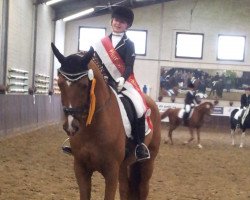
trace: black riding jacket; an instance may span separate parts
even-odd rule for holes
[[[196,95],[196,92],[194,91],[189,90],[186,94],[186,96],[184,102],[185,105],[190,105],[195,103],[199,103],[198,102],[195,95]]]
[[[241,97],[241,108],[246,107],[248,107],[250,103],[250,95],[247,96],[246,94],[242,94]]]

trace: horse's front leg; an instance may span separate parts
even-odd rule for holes
[[[245,131],[242,131],[241,138],[241,140],[239,148],[243,148],[244,144],[245,136]]]
[[[168,144],[169,140],[170,142],[170,144],[173,145],[172,135],[173,129],[170,128],[168,132],[168,136],[165,136],[164,143],[167,144]]]
[[[102,172],[103,177],[104,175],[105,183],[105,196],[104,200],[114,200],[117,188],[118,183],[119,171],[119,165],[117,164],[112,164],[114,165],[108,164],[107,165],[103,171]]]
[[[126,164],[122,164],[120,168],[119,177],[119,186],[120,200],[126,200],[128,199],[129,187],[128,172],[128,168]]]
[[[200,143],[200,128],[197,128],[197,144],[198,148],[200,148],[201,150],[202,146]]]
[[[189,127],[190,139],[189,140],[184,142],[184,144],[187,144],[191,142],[192,140],[193,142],[194,137],[193,133],[193,129]]]
[[[164,139],[164,143],[167,144],[170,140],[170,144],[173,145],[173,141],[172,136],[173,131],[175,130],[177,126],[172,126],[170,121],[169,132],[168,130],[168,135],[166,135]]]
[[[79,163],[75,160],[74,162],[74,166],[75,176],[77,180],[78,185],[80,194],[80,200],[90,200],[91,196],[91,177],[93,173],[87,170]]]
[[[150,178],[152,177],[154,166],[154,160],[152,157],[151,160],[148,160],[144,163],[140,163],[141,165],[141,178],[139,188],[139,200],[147,200],[148,195],[149,191],[149,186]]]
[[[234,136],[235,134],[235,130],[233,129],[231,129],[231,137],[232,143],[231,143],[233,147],[235,144],[235,140]]]

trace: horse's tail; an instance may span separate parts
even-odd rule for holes
[[[168,109],[162,113],[161,114],[161,119],[163,119],[169,116],[169,110],[171,109]]]

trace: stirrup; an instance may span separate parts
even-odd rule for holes
[[[63,153],[70,154],[68,155],[72,155],[72,151],[70,146],[65,145],[69,140],[69,138],[67,138],[63,143],[61,148],[62,148]]]
[[[72,155],[72,152],[71,147],[67,146],[63,146],[65,147],[62,147],[63,153],[67,154]]]
[[[150,153],[148,147],[143,143],[139,144],[138,143],[135,149],[135,153],[136,161],[140,162],[145,160],[150,159]],[[139,148],[143,148],[144,149],[139,149]]]

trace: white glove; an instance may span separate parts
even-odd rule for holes
[[[116,81],[118,85],[117,86],[117,90],[120,92],[122,89],[125,82],[125,79],[122,77],[120,77],[116,79]]]

